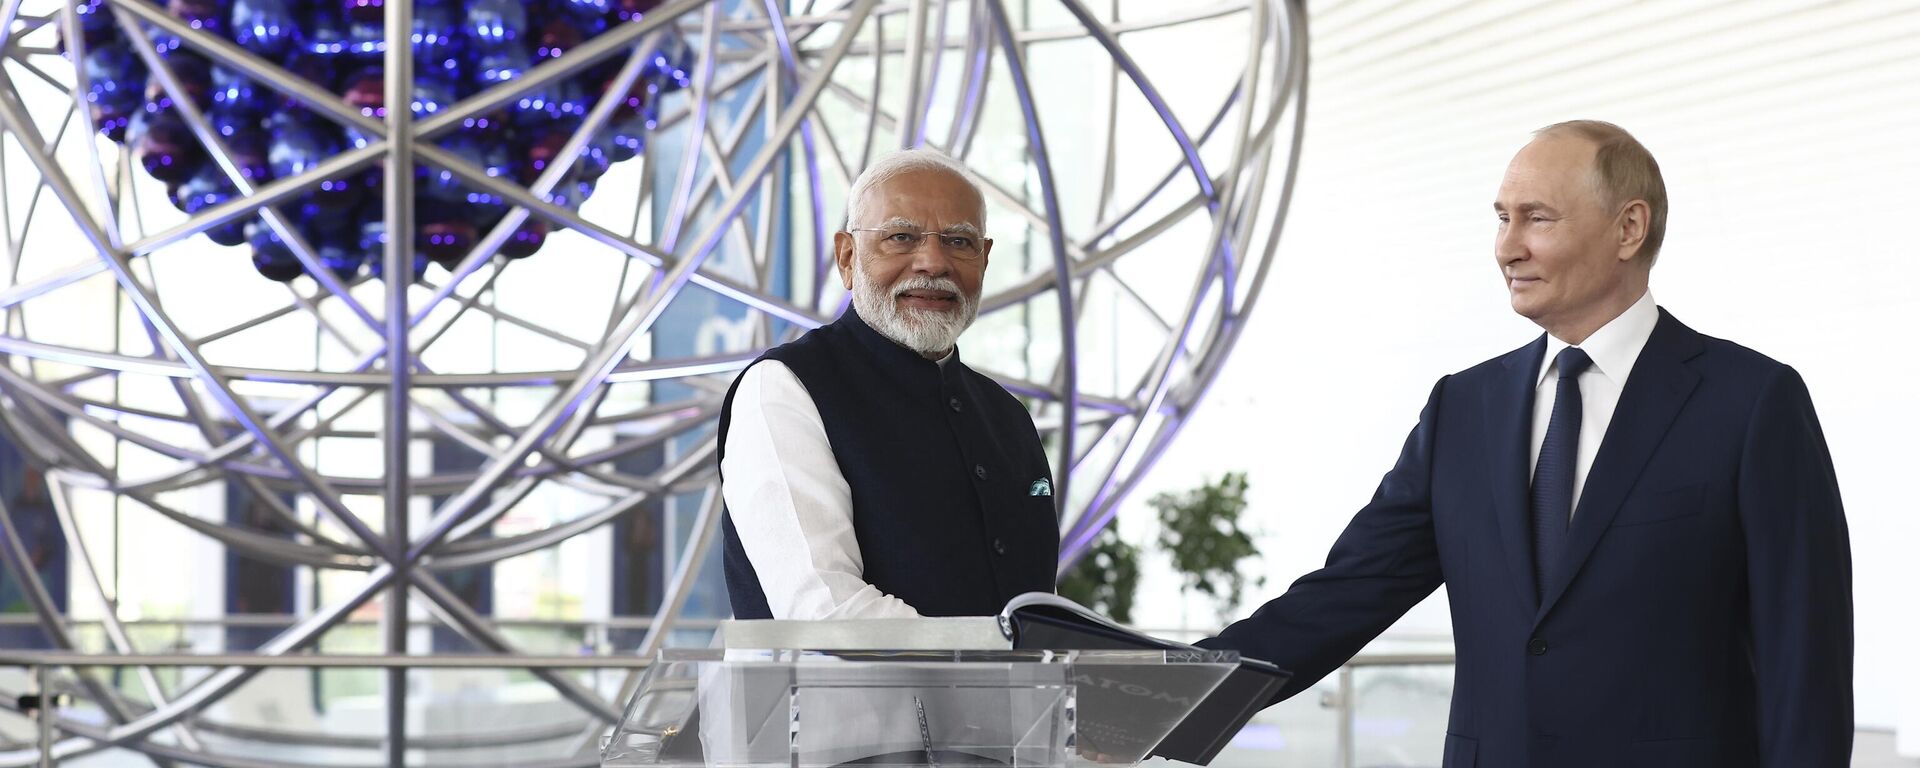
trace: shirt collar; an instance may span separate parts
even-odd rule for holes
[[[1647,343],[1658,321],[1659,315],[1657,306],[1649,290],[1629,308],[1589,336],[1579,347],[1586,352],[1593,362],[1591,369],[1605,376],[1616,384],[1623,386],[1638,356]],[[1548,333],[1547,345],[1536,380],[1537,388],[1553,370],[1558,353],[1571,345]]]

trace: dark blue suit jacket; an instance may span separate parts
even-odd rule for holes
[[[1298,673],[1281,696],[1291,696],[1334,670],[1443,582],[1448,588],[1458,661],[1444,757],[1445,768],[1754,768],[1845,768],[1853,739],[1851,575],[1848,536],[1830,457],[1804,382],[1793,369],[1745,348],[1694,332],[1664,311],[1634,367],[1586,480],[1557,577],[1535,593],[1529,523],[1529,448],[1534,389],[1546,338],[1439,381],[1391,472],[1333,546],[1326,565],[1203,645],[1239,650]]]

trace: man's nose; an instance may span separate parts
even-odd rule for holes
[[[1510,225],[1501,229],[1496,238],[1495,249],[1497,261],[1501,264],[1505,264],[1526,259],[1527,253],[1524,242],[1518,232],[1518,227]]]
[[[951,269],[951,261],[935,236],[923,236],[919,244],[909,255],[913,271],[936,276],[946,275]]]

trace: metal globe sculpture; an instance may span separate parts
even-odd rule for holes
[[[257,644],[262,655],[313,653],[349,616],[378,610],[384,651],[421,653],[407,629],[425,622],[496,654],[526,650],[452,584],[455,574],[558,548],[668,499],[693,513],[662,544],[678,553],[643,636],[617,650],[646,656],[664,643],[698,589],[719,514],[713,425],[727,381],[763,350],[833,318],[845,304],[828,249],[851,177],[887,148],[930,145],[966,161],[985,185],[995,249],[977,326],[961,342],[970,361],[1029,402],[1054,460],[1065,564],[1073,562],[1174,438],[1244,329],[1279,241],[1305,106],[1305,13],[1286,0],[1094,8],[1084,0],[955,0],[782,2],[595,0],[167,0],[22,0],[0,8],[0,220],[8,247],[0,286],[0,428],[43,479],[73,561],[71,591],[106,602],[88,504],[149,511],[245,560],[300,569],[334,584],[317,608]],[[84,703],[55,720],[58,760],[114,749],[201,765],[318,764],[294,752],[261,750],[314,738],[221,722],[218,709],[260,673],[228,666],[168,678],[143,670],[123,687],[78,674],[65,685]],[[371,766],[434,750],[497,744],[514,764],[595,765],[592,744],[631,681],[530,669],[572,718],[532,730],[409,730],[405,671],[388,677],[386,731],[318,739]],[[140,651],[113,610],[101,616],[105,639],[83,645],[37,575],[17,509],[0,509],[0,554],[54,648]],[[247,495],[254,512],[239,522],[207,514],[194,494]],[[559,510],[531,530],[500,527],[517,509]],[[35,764],[36,750],[0,746],[0,766]]]

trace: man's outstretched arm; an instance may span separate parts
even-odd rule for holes
[[[1209,648],[1238,650],[1245,656],[1271,661],[1294,675],[1275,700],[1281,700],[1303,691],[1346,662],[1443,582],[1431,513],[1431,462],[1440,403],[1446,378],[1437,384],[1393,467],[1383,479],[1370,503],[1358,512],[1334,544],[1324,567],[1300,578],[1286,592],[1199,645]]]

